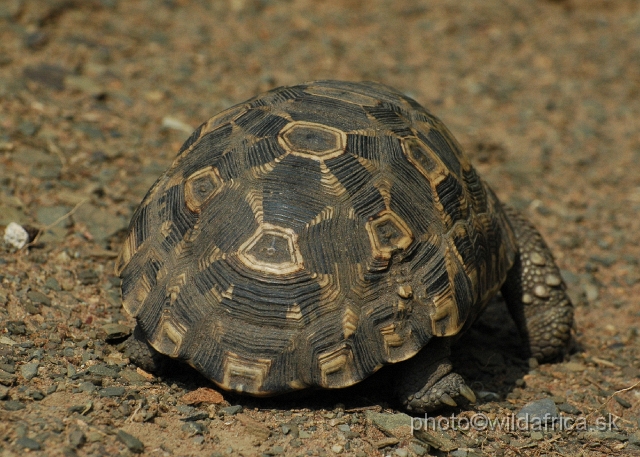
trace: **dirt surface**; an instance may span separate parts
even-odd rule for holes
[[[0,229],[14,222],[41,234],[32,246],[18,250],[7,245],[0,247],[0,455],[94,456],[143,454],[155,456],[353,455],[552,456],[640,455],[640,337],[640,6],[636,0],[383,1],[175,0],[3,0],[0,4]],[[124,356],[121,343],[135,323],[122,311],[113,263],[130,217],[150,185],[165,170],[193,128],[223,109],[276,86],[323,78],[380,81],[406,92],[442,118],[466,149],[482,175],[503,199],[524,211],[544,234],[562,269],[576,307],[575,345],[564,362],[537,366],[522,357],[517,334],[499,299],[457,346],[456,366],[479,395],[478,404],[441,412],[441,428],[458,423],[457,430],[411,432],[410,421],[385,394],[384,375],[342,392],[315,392],[306,396],[258,400],[219,393],[189,368],[177,367],[158,378],[137,370]],[[535,399],[533,407],[557,409],[575,425],[574,429],[464,426],[472,419],[505,420]]]

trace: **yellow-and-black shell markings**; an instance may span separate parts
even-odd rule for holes
[[[323,81],[279,88],[224,111],[199,127],[182,148],[172,167],[155,183],[134,215],[116,270],[121,274],[124,306],[136,319],[155,350],[187,362],[223,388],[264,396],[311,386],[334,388],[355,384],[385,364],[408,359],[435,337],[453,335],[475,316],[503,282],[514,256],[513,234],[498,202],[460,151],[460,147],[441,122],[412,99],[380,84]]]

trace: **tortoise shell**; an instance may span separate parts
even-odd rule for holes
[[[275,89],[220,113],[197,128],[183,146],[171,167],[153,185],[134,215],[116,269],[121,278],[124,308],[135,318],[150,343],[158,352],[187,362],[223,388],[261,396],[312,386],[335,388],[353,385],[384,365],[411,358],[433,338],[454,335],[471,322],[501,286],[516,254],[513,233],[499,202],[461,152],[461,148],[442,122],[412,99],[382,84],[321,81]]]

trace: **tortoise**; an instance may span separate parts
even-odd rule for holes
[[[461,147],[441,121],[414,100],[385,85],[327,80],[277,88],[223,111],[198,127],[181,148],[173,164],[153,185],[134,214],[116,266],[121,283],[124,309],[138,321],[127,351],[133,362],[153,372],[161,354],[186,362],[223,389],[256,396],[274,395],[306,388],[343,388],[359,382],[385,365],[398,363],[393,394],[409,412],[420,413],[475,400],[475,395],[449,361],[451,343],[470,326],[500,289],[531,356],[546,362],[562,355],[570,338],[574,311],[553,256],[537,230],[518,212],[500,201],[463,154]]]

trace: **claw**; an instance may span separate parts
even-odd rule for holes
[[[462,384],[459,388],[459,393],[469,401],[469,402],[474,403],[476,402],[476,397],[472,389],[468,387],[469,386]]]
[[[439,398],[440,402],[441,402],[452,407],[456,407],[458,405],[457,404],[453,399],[453,398],[446,393],[445,393]]]

